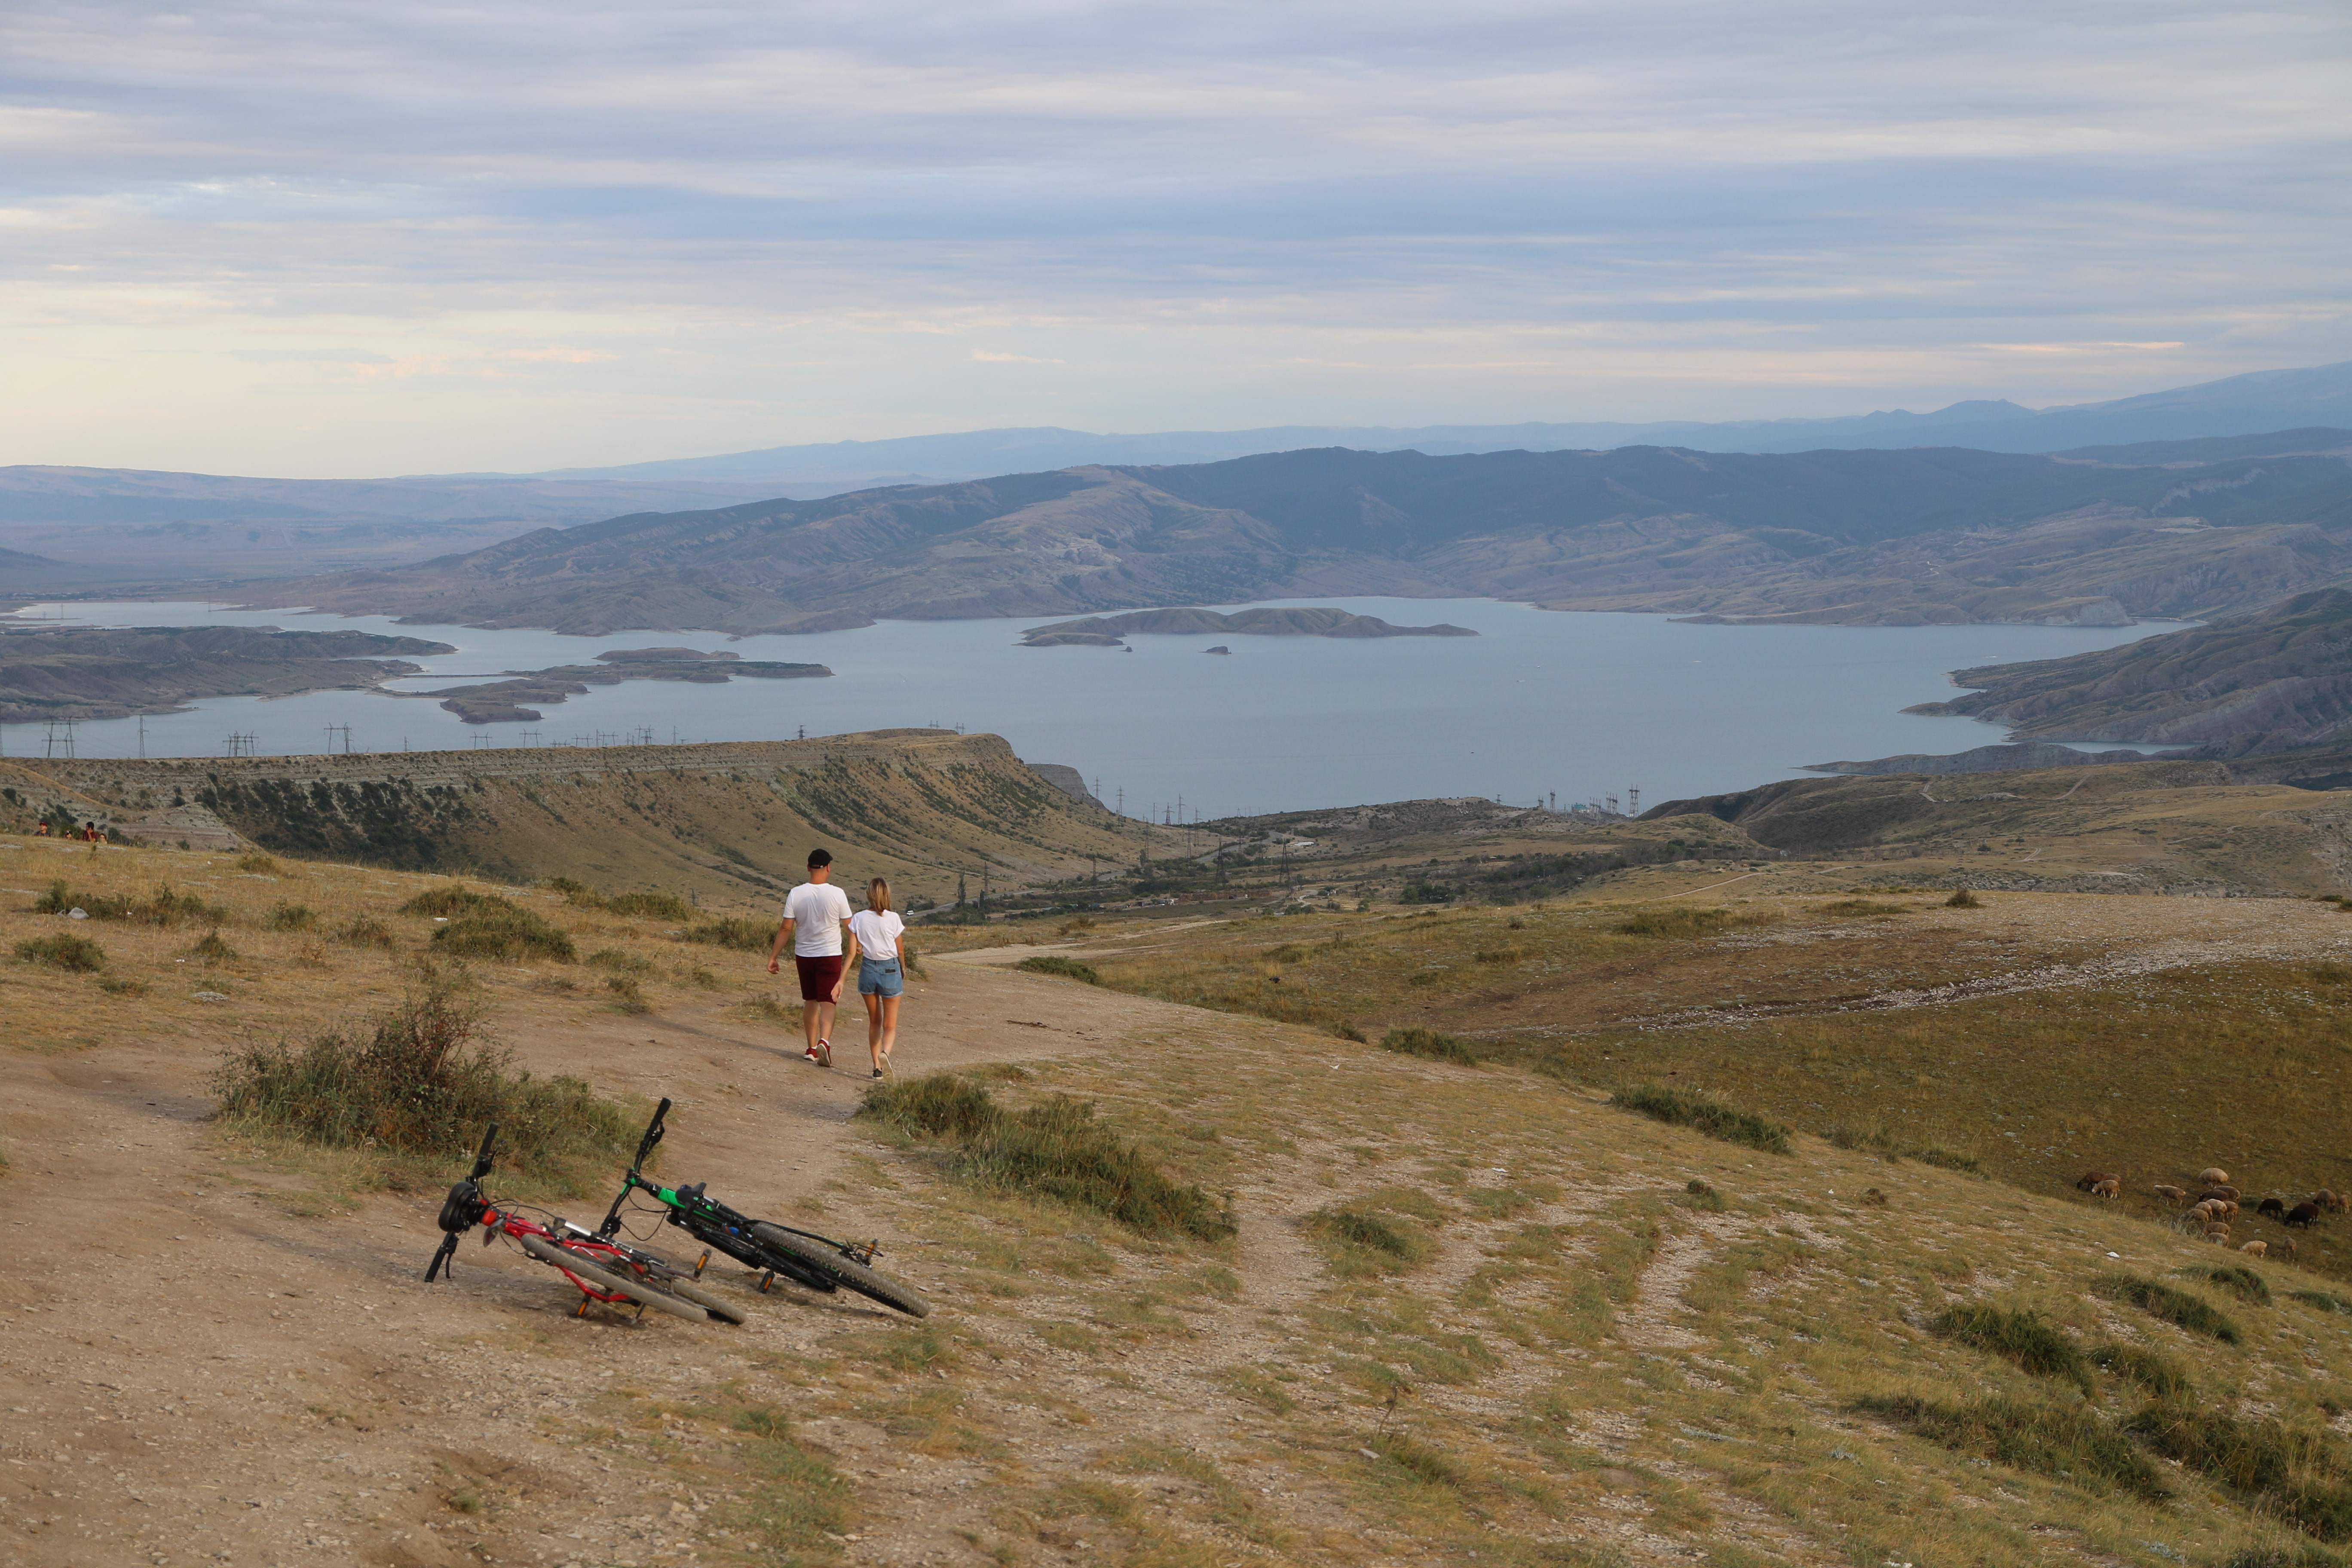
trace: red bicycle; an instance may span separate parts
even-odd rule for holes
[[[591,1302],[635,1305],[642,1312],[647,1307],[694,1321],[745,1322],[743,1312],[693,1283],[693,1273],[652,1252],[620,1241],[601,1237],[547,1211],[493,1202],[483,1194],[480,1184],[493,1167],[498,1124],[492,1123],[487,1132],[468,1177],[451,1187],[436,1221],[445,1237],[424,1275],[428,1284],[446,1271],[454,1278],[453,1259],[459,1237],[479,1226],[485,1247],[502,1237],[514,1241],[526,1255],[560,1271],[583,1294],[578,1312],[584,1315]]]

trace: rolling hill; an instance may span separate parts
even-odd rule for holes
[[[540,530],[482,550],[401,569],[280,581],[239,590],[246,602],[394,613],[411,620],[605,633],[625,628],[783,630],[812,613],[916,618],[1102,613],[1145,606],[1345,594],[1490,595],[1563,609],[1654,611],[1724,620],[1903,625],[1994,621],[2126,625],[2132,617],[2204,616],[2337,581],[2352,571],[2352,468],[2333,455],[2246,457],[2190,467],[2116,465],[1951,448],[1739,456],[1633,447],[1622,450],[1456,456],[1309,449],[1184,468],[1089,468],[698,511],[637,514],[568,530]]]

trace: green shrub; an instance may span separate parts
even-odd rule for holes
[[[275,877],[282,874],[285,868],[280,862],[269,854],[256,851],[244,854],[235,863],[239,871]]]
[[[2266,1280],[2252,1269],[2243,1266],[2216,1265],[2199,1265],[2177,1270],[2181,1276],[2199,1279],[2216,1285],[2256,1304],[2268,1305],[2272,1300],[2272,1293]]]
[[[1456,895],[1456,889],[1444,885],[1421,879],[1406,883],[1400,893],[1400,902],[1407,904],[1440,904],[1452,901]]]
[[[771,949],[778,926],[740,917],[723,917],[692,926],[681,932],[684,941],[765,954]]]
[[[1930,1324],[1933,1332],[2009,1360],[2031,1374],[2063,1379],[2088,1393],[2095,1386],[2092,1367],[2073,1338],[2032,1310],[2010,1310],[1978,1303],[1949,1308]]]
[[[2187,1372],[2178,1363],[2156,1352],[2128,1345],[2105,1344],[2088,1352],[2089,1362],[2113,1374],[2136,1384],[2154,1399],[2168,1400],[2192,1395],[2195,1387]]]
[[[2061,1476],[2096,1492],[2122,1490],[2154,1501],[2171,1496],[2158,1469],[2138,1447],[2092,1413],[2079,1408],[2054,1408],[2001,1397],[1990,1397],[1958,1405],[1945,1405],[1906,1396],[1861,1400],[1858,1407],[1891,1420],[1952,1450],[2044,1475]]]
[[[1051,954],[1030,957],[1021,961],[1013,967],[1024,972],[1060,976],[1097,985],[1101,984],[1097,972],[1090,966],[1066,957]]]
[[[502,1165],[560,1178],[595,1176],[627,1151],[636,1133],[636,1112],[596,1097],[584,1081],[568,1077],[541,1078],[512,1069],[510,1054],[479,1039],[479,1015],[442,986],[423,989],[375,1018],[331,1029],[297,1047],[285,1041],[250,1047],[229,1057],[212,1080],[224,1116],[331,1147],[378,1146],[456,1162],[465,1159],[490,1121],[499,1122]]]
[[[643,1015],[652,1011],[651,1003],[645,997],[639,982],[632,977],[618,974],[608,976],[605,983],[607,990],[613,994],[616,1005],[622,1012],[634,1015]]]
[[[626,917],[660,920],[684,922],[692,920],[695,910],[677,894],[655,891],[637,891],[613,896],[605,900],[604,907],[612,912]]]
[[[2232,1321],[2200,1298],[2157,1282],[2119,1274],[2099,1276],[2092,1288],[2104,1296],[2133,1304],[2189,1331],[2233,1345],[2242,1342],[2242,1333]]]
[[[1789,1128],[1684,1090],[1643,1085],[1620,1089],[1609,1103],[1673,1124],[1686,1126],[1712,1137],[1767,1152],[1790,1153]]]
[[[1729,929],[1770,923],[1779,917],[1764,910],[1736,913],[1724,908],[1700,909],[1679,905],[1638,912],[1611,928],[1621,933],[1644,937],[1694,939],[1715,934]]]
[[[535,913],[499,900],[485,901],[471,912],[458,917],[434,933],[436,950],[457,956],[512,961],[532,958],[562,963],[574,962],[575,949],[570,937]]]
[[[397,939],[390,928],[373,917],[360,916],[348,921],[330,933],[331,940],[350,946],[390,949],[396,946]]]
[[[89,918],[170,928],[184,923],[224,924],[232,917],[226,908],[207,902],[199,896],[176,894],[165,884],[142,900],[122,895],[78,894],[63,880],[55,880],[29,909],[32,913],[62,914],[79,907]]]
[[[281,901],[273,906],[264,921],[265,929],[274,931],[297,931],[313,930],[317,922],[315,912],[305,906]]]
[[[2325,1311],[2352,1315],[2352,1300],[2326,1291],[2312,1289],[2300,1289],[2289,1292],[2289,1299]]]
[[[223,939],[216,931],[209,931],[188,948],[189,955],[209,966],[237,961],[242,955]]]
[[[103,969],[106,962],[102,950],[89,939],[72,933],[60,934],[20,941],[14,947],[15,955],[20,960],[73,973],[94,973]]]
[[[511,901],[499,896],[481,893],[460,885],[432,889],[414,897],[400,906],[399,913],[412,915],[451,919],[473,912],[487,906],[506,909],[517,908]]]
[[[1234,1218],[1197,1186],[1173,1183],[1137,1146],[1096,1121],[1093,1106],[1056,1094],[1016,1111],[1007,1111],[979,1086],[944,1075],[929,1076],[870,1089],[857,1114],[957,1145],[956,1173],[976,1184],[1032,1193],[1102,1214],[1142,1231],[1176,1230],[1206,1239],[1220,1239],[1234,1233]]]
[[[1469,1044],[1460,1038],[1418,1026],[1393,1028],[1386,1033],[1380,1043],[1382,1048],[1397,1053],[1475,1065],[1479,1058]]]
[[[604,948],[590,953],[584,961],[589,966],[622,973],[644,973],[651,968],[650,960],[618,948]]]
[[[1972,909],[1982,907],[1981,900],[1978,899],[1972,891],[1963,889],[1953,893],[1945,902],[1946,908]]]

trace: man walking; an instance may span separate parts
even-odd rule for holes
[[[788,894],[783,918],[772,946],[768,967],[770,973],[780,973],[779,956],[787,940],[792,940],[803,1010],[806,1059],[829,1068],[831,1064],[830,1031],[850,958],[856,952],[854,933],[847,952],[844,950],[844,933],[853,914],[846,896],[830,883],[832,856],[821,847],[809,852],[807,881]]]

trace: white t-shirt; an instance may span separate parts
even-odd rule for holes
[[[851,917],[850,929],[859,943],[863,953],[877,960],[894,959],[898,956],[898,940],[904,928],[904,921],[896,911],[876,911],[868,910],[859,911]]]
[[[794,921],[793,948],[796,957],[837,956],[843,954],[842,924],[852,915],[848,898],[840,889],[829,883],[804,883],[790,891],[785,903],[785,917]]]

